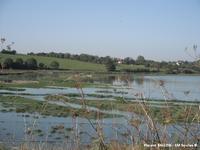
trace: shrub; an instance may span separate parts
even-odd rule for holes
[[[54,69],[58,69],[59,67],[59,63],[56,61],[52,61],[50,64],[50,68]]]
[[[27,69],[37,69],[37,62],[35,58],[28,58],[25,63]]]
[[[1,53],[6,54],[10,54],[15,55],[16,54],[16,50],[7,50],[3,49],[1,52]]]
[[[40,69],[44,69],[45,68],[45,64],[43,63],[39,63],[39,65],[38,65]]]
[[[3,67],[7,69],[14,67],[13,66],[13,60],[10,58],[6,58],[3,62]]]
[[[116,66],[114,62],[110,60],[111,61],[109,61],[105,64],[107,71],[115,71],[116,70]]]
[[[19,69],[23,69],[24,67],[24,63],[22,58],[17,58],[14,64],[14,67],[12,68]]]

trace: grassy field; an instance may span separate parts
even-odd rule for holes
[[[37,56],[33,56],[21,54],[13,55],[5,54],[1,54],[0,52],[0,59],[1,63],[4,59],[8,58],[12,58],[14,61],[17,58],[21,58],[25,61],[27,59],[32,57],[36,59],[38,63],[43,63],[47,65],[48,65],[53,61],[57,61],[59,63],[60,67],[60,69],[64,69],[77,70],[81,70],[98,71],[106,71],[105,66],[101,64],[98,64],[86,62],[76,60],[66,59],[50,57]]]
[[[8,54],[4,54],[0,53],[0,62],[7,58],[11,58],[14,60],[16,60],[18,58],[22,58],[24,61],[29,58],[33,58],[32,57],[36,59],[38,64],[40,63],[44,63],[45,65],[49,66],[52,61],[56,61],[58,62],[60,66],[59,68],[62,69],[76,70],[85,71],[105,72],[106,70],[105,65],[81,61],[68,59],[59,58],[51,57],[40,56],[36,56],[21,54],[12,55]],[[131,65],[119,64],[116,69],[119,71],[122,71],[126,69],[134,70],[141,69],[145,69],[145,66],[143,65]]]

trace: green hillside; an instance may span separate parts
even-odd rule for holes
[[[101,64],[98,64],[86,62],[76,60],[66,59],[50,57],[39,56],[35,56],[20,54],[13,55],[5,54],[0,53],[0,59],[1,63],[4,59],[8,58],[12,58],[14,61],[17,58],[21,58],[25,61],[27,58],[31,58],[32,57],[36,59],[38,63],[43,63],[47,65],[48,66],[52,61],[56,61],[58,62],[60,66],[59,68],[62,69],[78,70],[82,70],[99,71],[106,71],[105,66]]]

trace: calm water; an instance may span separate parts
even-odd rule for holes
[[[155,99],[167,99],[191,101],[196,101],[200,102],[200,76],[148,76],[130,75],[126,76],[116,75],[112,76],[101,76],[90,79],[88,82],[97,83],[102,83],[111,84],[107,87],[100,87],[83,88],[83,91],[87,99],[92,99],[103,100],[101,99],[113,100],[117,96],[122,96],[126,98],[137,98],[137,93],[142,93],[146,98]],[[37,121],[35,129],[42,129],[42,134],[36,136],[35,141],[46,141],[57,142],[65,140],[70,143],[75,137],[74,131],[76,131],[79,136],[81,143],[89,143],[98,136],[87,120],[83,118],[78,118],[75,120],[71,117],[64,118],[60,117],[45,117],[41,116]],[[34,120],[34,114],[28,114],[28,117],[23,117],[24,114],[19,114],[12,112],[5,112],[7,113],[0,112],[0,142],[6,143],[14,145],[18,143],[22,142],[28,138],[25,132],[27,128],[31,128]],[[129,125],[129,120],[132,118],[138,118],[144,122],[140,125],[140,129],[144,135],[147,134],[146,122],[144,118],[130,113],[117,111],[113,112],[104,112],[106,113],[123,114],[125,117],[117,118],[108,118],[99,121],[102,125],[105,138],[107,142],[117,139],[121,142],[130,143],[131,139],[126,136],[130,131],[137,139],[137,131]],[[18,91],[0,90],[0,93],[4,95],[20,95],[43,101],[46,95],[77,93],[79,91],[75,88],[61,87],[31,88],[26,87],[24,91]],[[181,137],[181,133],[183,130],[184,125],[178,124],[165,126],[165,127],[158,124],[161,132],[164,128],[169,133],[167,139],[172,142],[175,134]],[[52,126],[62,125],[69,130],[58,133],[51,134]],[[86,94],[91,94],[113,96],[109,98],[97,98]],[[191,131],[198,135],[200,134],[199,128],[194,130],[194,128],[190,124]],[[19,80],[26,79],[26,77],[15,76],[15,79]],[[77,108],[81,108],[80,105],[67,104],[69,106]],[[27,76],[31,79],[41,78],[40,76],[34,77]],[[1,77],[0,80],[8,79],[8,77]],[[194,124],[195,128],[200,126],[196,124]],[[92,119],[93,124],[97,122]],[[23,95],[25,94],[31,94],[29,95]],[[90,109],[96,109],[91,107]],[[74,127],[78,127],[75,130]]]
[[[58,143],[62,144],[65,143],[69,144],[70,143],[75,143],[74,139],[77,134],[81,144],[87,144],[91,143],[94,139],[98,137],[96,132],[91,125],[86,119],[82,118],[77,118],[75,119],[71,117],[65,117],[67,118],[59,117],[44,117],[38,118],[34,127],[33,126],[33,122],[35,121],[34,117],[39,115],[25,114],[29,116],[25,118],[24,114],[18,113],[18,114],[10,112],[4,113],[0,113],[0,119],[1,117],[0,126],[0,141],[8,145],[17,145],[24,142],[29,141],[39,142]],[[110,118],[104,119],[98,121],[94,120],[91,120],[92,124],[97,128],[97,123],[100,124],[106,142],[109,142],[113,140],[117,140],[122,143],[130,144],[131,140],[130,135],[134,136],[136,141],[140,140],[149,134],[150,135],[147,125],[146,121],[144,119],[139,128],[142,135],[138,136],[138,130],[129,124],[129,120],[122,118]],[[173,124],[165,126],[158,125],[157,123],[157,127],[160,135],[162,135],[163,130],[166,130],[167,133],[166,138],[169,143],[174,143],[177,136],[179,140],[182,141],[184,137],[182,137],[182,132],[185,132],[184,125],[178,124]],[[190,139],[189,143],[196,142],[192,139],[191,135],[199,135],[200,133],[199,126],[196,124],[192,125],[192,123],[189,128],[190,130],[187,135]],[[29,130],[27,129],[33,129],[37,130],[39,129],[43,132],[34,134],[32,139],[28,134],[24,134]],[[63,126],[64,128],[55,132],[52,132],[52,128],[57,126]]]
[[[83,91],[87,98],[91,97],[94,98],[91,96],[86,95],[88,94],[92,94],[118,96],[122,96],[126,98],[133,98],[133,99],[137,98],[138,93],[142,93],[146,98],[155,99],[183,100],[188,101],[200,101],[200,76],[144,76],[135,76],[131,75],[133,76],[129,79],[129,84],[126,79],[119,76],[109,77],[109,80],[97,79],[93,82],[105,83],[109,83],[111,84],[110,88],[94,88],[96,87],[90,88],[83,88]],[[50,94],[60,94],[75,93],[79,93],[77,89],[75,88],[69,88],[61,87],[63,88],[57,87],[51,88],[45,87],[47,88],[29,88],[27,87],[25,91],[14,91],[0,90],[1,94],[3,92],[7,92],[15,94],[20,94],[22,93],[31,94],[36,97],[36,99],[40,98],[41,100],[43,95],[44,96]],[[99,93],[98,91],[109,91],[109,93],[102,93],[104,92]],[[125,92],[125,94],[121,93],[119,92]]]

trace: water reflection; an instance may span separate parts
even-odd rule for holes
[[[135,80],[134,80],[136,84],[140,86],[144,84],[144,76],[139,77],[135,78]]]
[[[191,101],[200,101],[200,76],[183,76],[177,75],[153,76],[130,74],[94,74],[90,73],[90,74],[83,73],[79,75],[81,81],[89,83],[99,83],[103,89],[105,84],[108,84],[108,87],[105,86],[104,92],[109,87],[113,89],[113,90],[121,88],[125,92],[124,96],[130,98],[134,98],[135,94],[139,92],[144,94],[146,98],[155,99],[166,99],[164,98],[171,99]],[[0,78],[1,81],[6,79],[15,80],[31,80],[36,81],[34,80],[46,81],[49,76],[52,81],[59,79],[59,82],[63,80],[70,80],[70,76],[74,75],[69,73],[68,73],[52,72],[45,75],[43,74],[28,73],[17,75],[1,75]],[[24,93],[28,93],[35,94],[41,93],[45,94],[52,93],[77,93],[76,87],[74,90],[73,88],[61,89],[58,87],[53,88],[55,89],[28,89],[28,86],[27,89]],[[91,88],[84,88],[83,90],[85,94],[100,94],[95,92],[95,91],[101,90],[95,87]],[[114,92],[115,93],[100,93],[106,95],[120,96],[120,94],[116,95],[118,93]],[[5,91],[1,90],[0,92],[11,92],[9,91]],[[48,93],[45,92],[48,90]],[[53,80],[52,76],[54,77]]]

